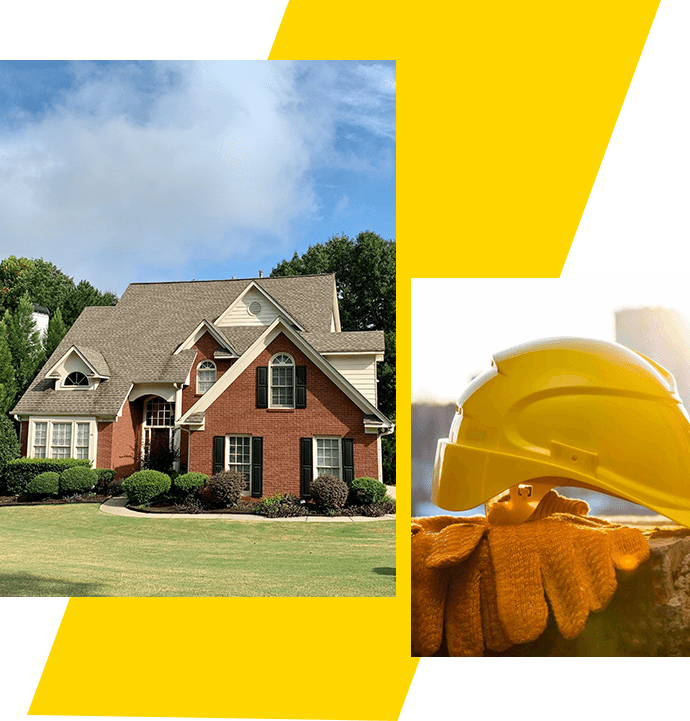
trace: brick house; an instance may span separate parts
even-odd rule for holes
[[[89,307],[84,310],[12,412],[21,423],[20,440],[22,455],[33,457],[71,457],[91,459],[93,467],[115,468],[120,479],[140,468],[142,458],[164,444],[179,450],[178,469],[207,473],[233,468],[242,469],[247,479],[247,494],[257,498],[281,492],[308,496],[309,481],[321,473],[332,473],[346,480],[363,475],[381,479],[381,436],[393,431],[393,423],[377,409],[376,363],[384,358],[383,331],[341,332],[334,274],[255,279],[131,284],[115,307]]]

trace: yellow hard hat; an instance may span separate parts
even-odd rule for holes
[[[580,338],[560,338],[535,341],[495,354],[490,369],[473,381],[459,398],[449,437],[438,441],[433,477],[432,501],[445,510],[468,510],[528,481],[540,484],[546,489],[557,486],[579,486],[607,493],[645,506],[690,528],[690,419],[677,393],[675,379],[666,369],[641,354],[616,343]]]

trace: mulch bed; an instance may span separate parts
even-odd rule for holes
[[[95,496],[84,498],[54,498],[42,500],[31,500],[26,496],[0,496],[0,507],[5,506],[26,506],[49,505],[60,505],[80,503],[96,503],[101,504],[112,496],[106,495],[95,495]]]
[[[138,512],[155,514],[160,513],[186,515],[196,515],[180,509],[172,505],[157,505],[149,506],[144,508],[127,504],[127,509]],[[245,509],[215,508],[217,509],[204,509],[199,512],[207,514],[230,515],[252,515],[265,518],[265,514],[252,513]],[[311,511],[303,516],[287,516],[281,518],[328,517],[350,517],[351,515],[364,517],[364,514],[358,513],[341,513],[336,516],[327,513]]]

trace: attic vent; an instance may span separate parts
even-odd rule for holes
[[[253,301],[249,306],[248,310],[251,315],[258,316],[261,312],[262,308],[261,303],[257,301]]]

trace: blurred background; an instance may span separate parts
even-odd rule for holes
[[[455,400],[472,379],[489,368],[493,353],[539,338],[570,336],[616,341],[657,361],[675,375],[680,396],[690,410],[690,292],[687,279],[668,278],[663,280],[633,279],[603,281],[599,279],[412,279],[411,430],[412,479],[412,516],[448,515],[475,515],[483,512],[483,507],[452,514],[433,505],[430,500],[432,470],[437,440],[447,436],[455,409]],[[558,489],[562,494],[585,499],[595,515],[646,515],[654,513],[643,507],[584,489]]]

